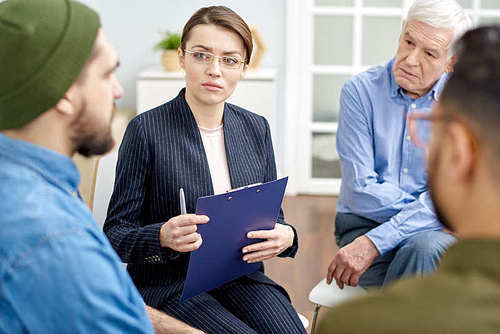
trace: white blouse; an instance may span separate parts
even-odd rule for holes
[[[203,143],[209,166],[214,192],[214,194],[221,194],[231,189],[231,184],[227,161],[224,138],[223,125],[222,125],[214,129],[208,129],[199,127]]]

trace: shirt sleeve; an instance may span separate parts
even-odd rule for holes
[[[266,131],[265,137],[266,155],[267,153],[266,175],[263,182],[268,182],[276,180],[277,176],[275,159],[270,130],[267,120],[263,117],[265,125]],[[298,234],[293,226],[285,222],[284,214],[282,209],[280,209],[277,222],[291,227],[294,233],[294,237],[293,244],[279,255],[279,257],[295,257],[298,250]]]
[[[342,198],[345,203],[354,214],[379,222],[381,225],[367,234],[382,255],[395,247],[405,238],[426,229],[437,229],[442,228],[435,216],[430,201],[426,200],[427,195],[416,198],[398,187],[382,179],[375,171],[375,157],[371,117],[361,104],[359,94],[351,80],[342,89],[340,99],[340,111],[337,138],[337,149],[340,159],[343,180],[342,185]]]
[[[146,188],[148,173],[150,166],[150,155],[145,133],[139,118],[135,118],[129,123],[119,150],[114,190],[109,204],[108,213],[103,229],[113,247],[119,255],[123,262],[130,263],[166,263],[178,257],[180,253],[169,248],[161,248],[159,235],[163,223],[141,224],[142,209],[146,195]]]
[[[427,190],[419,196],[419,198],[409,203],[397,214],[388,221],[369,231],[365,235],[374,243],[380,254],[384,254],[397,246],[402,241],[416,234],[424,231],[441,230],[443,227],[437,218],[432,208],[430,197]]]
[[[105,237],[89,236],[89,232],[84,229],[77,228],[52,233],[33,245],[14,261],[10,263],[8,274],[3,277],[5,289],[1,289],[0,298],[9,306],[10,314],[15,318],[10,320],[12,328],[23,328],[30,333],[154,333],[140,296],[109,244],[104,244]]]

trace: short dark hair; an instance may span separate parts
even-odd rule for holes
[[[251,31],[249,27],[241,17],[229,8],[224,6],[212,6],[201,8],[194,13],[185,25],[183,31],[181,41],[181,47],[183,51],[186,47],[186,43],[189,38],[189,34],[193,27],[200,24],[210,24],[221,27],[234,32],[240,36],[245,47],[246,55],[245,63],[249,65],[253,47],[253,43]]]
[[[458,60],[450,77],[441,95],[440,102],[445,113],[452,113],[462,118],[470,125],[470,129],[478,139],[486,145],[486,149],[493,153],[489,155],[496,163],[500,163],[500,25],[490,25],[478,27],[465,33],[456,45]]]

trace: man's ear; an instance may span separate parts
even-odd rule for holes
[[[454,55],[448,59],[446,69],[445,71],[448,73],[449,73],[453,72],[454,66],[458,58],[456,55]]]
[[[74,115],[79,112],[79,108],[80,104],[79,95],[81,88],[76,81],[68,90],[64,96],[64,97],[60,99],[57,103],[55,107],[56,111],[61,114],[66,116],[70,116]]]
[[[178,59],[181,69],[185,70],[185,58],[183,50],[179,47],[177,51],[178,55]]]
[[[465,126],[465,125],[458,122],[454,122],[449,125],[448,129],[450,136],[450,144],[452,148],[452,151],[450,156],[452,160],[450,166],[453,166],[450,170],[455,181],[466,182],[472,177],[476,168],[477,150],[477,146],[473,137],[469,130]]]
[[[58,101],[55,107],[56,111],[61,114],[66,116],[70,116],[75,114],[75,107],[67,93],[65,96]]]

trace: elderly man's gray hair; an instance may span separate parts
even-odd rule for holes
[[[472,27],[472,22],[461,6],[454,0],[415,0],[411,7],[409,9],[406,18],[403,23],[403,30],[407,23],[412,20],[417,20],[436,28],[440,28],[449,29],[453,31],[452,41],[448,47],[448,54],[449,56],[453,55],[455,42],[468,30]]]

